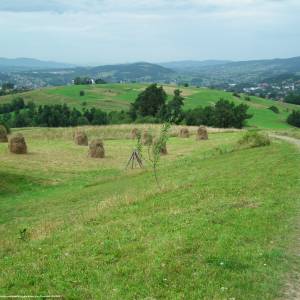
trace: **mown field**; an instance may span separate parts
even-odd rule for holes
[[[143,84],[104,84],[106,85],[80,86],[68,86],[40,89],[17,95],[23,96],[26,101],[33,101],[40,104],[58,104],[66,103],[74,107],[81,109],[84,107],[96,107],[106,111],[119,110],[128,110],[131,102],[133,102],[141,91],[145,89],[147,85]],[[185,99],[185,109],[189,109],[201,106],[205,106],[213,104],[221,98],[235,102],[236,104],[245,103],[251,107],[249,111],[254,117],[248,121],[248,125],[252,127],[263,128],[285,129],[290,127],[285,121],[290,112],[294,109],[300,109],[295,105],[287,104],[264,99],[257,97],[251,97],[251,101],[246,101],[244,95],[240,98],[234,97],[232,93],[202,88],[189,87],[187,88],[180,88],[183,92]],[[164,85],[165,89],[171,99],[173,92],[176,87]],[[0,104],[9,101],[16,95],[10,96],[0,97]],[[279,109],[279,114],[277,114],[267,108],[273,105]],[[85,92],[85,96],[80,96],[81,89]]]
[[[88,147],[74,145],[72,138],[73,129],[28,128],[17,130],[26,136],[30,154],[17,156],[8,153],[7,144],[0,144],[0,295],[60,295],[68,299],[277,299],[283,291],[288,271],[300,269],[299,257],[294,254],[293,247],[299,210],[299,151],[292,145],[275,139],[270,146],[255,148],[236,148],[237,142],[245,132],[210,132],[208,141],[196,142],[193,135],[187,139],[177,137],[178,128],[173,126],[168,146],[169,155],[163,157],[158,169],[158,173],[161,189],[156,185],[149,162],[145,162],[145,169],[125,170],[125,165],[136,143],[129,138],[131,126],[86,127],[89,138],[100,137],[105,141],[106,159],[92,159],[87,156]],[[152,126],[153,132],[157,132],[160,127]],[[26,228],[26,234],[19,233]]]

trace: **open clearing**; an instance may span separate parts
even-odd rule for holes
[[[283,141],[275,140],[267,147],[238,150],[233,146],[244,133],[239,131],[210,133],[208,141],[196,142],[193,135],[188,139],[175,137],[178,128],[174,127],[168,145],[169,154],[163,158],[159,167],[161,190],[156,186],[149,163],[145,169],[125,170],[125,165],[136,142],[129,139],[130,126],[86,127],[89,138],[96,137],[104,138],[107,157],[102,160],[87,158],[87,147],[75,146],[72,140],[72,129],[20,129],[28,143],[29,155],[17,156],[8,153],[6,144],[0,144],[0,236],[0,265],[1,273],[0,283],[1,295],[62,295],[67,299],[272,299],[283,296],[285,278],[291,269],[300,272],[299,258],[292,250],[297,232],[297,220],[299,216],[299,172],[300,154],[296,147]],[[26,236],[19,233],[26,228]],[[153,131],[159,129],[153,125]]]
[[[22,96],[27,101],[33,101],[38,104],[61,104],[65,103],[71,106],[80,109],[84,107],[90,108],[93,107],[99,108],[105,111],[121,110],[125,111],[129,109],[130,105],[136,98],[139,93],[148,86],[145,84],[106,84],[102,85],[98,85],[66,86],[40,89],[20,94],[0,97],[0,103],[6,102],[17,96]],[[190,109],[202,106],[211,105],[215,103],[221,98],[232,101],[237,104],[244,103],[250,106],[249,112],[253,114],[253,118],[248,121],[248,125],[252,127],[268,129],[286,129],[291,127],[285,121],[290,112],[294,109],[300,108],[294,105],[252,96],[250,101],[246,101],[243,94],[240,98],[233,96],[232,93],[204,88],[188,87],[180,87],[185,98],[185,102],[184,109]],[[164,85],[164,87],[170,100],[172,98],[173,92],[176,86]],[[279,110],[278,114],[268,109],[271,106],[276,106]],[[80,91],[84,91],[85,95],[80,97]]]

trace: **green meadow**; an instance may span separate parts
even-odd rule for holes
[[[23,133],[30,152],[26,155],[10,154],[6,143],[0,144],[0,296],[37,296],[56,295],[66,299],[251,299],[287,299],[287,288],[294,285],[294,277],[300,274],[299,250],[295,242],[299,237],[299,172],[300,154],[299,147],[274,138],[269,146],[252,148],[248,145],[242,147],[238,142],[245,134],[245,130],[226,130],[209,128],[209,140],[195,141],[196,127],[189,127],[190,138],[180,138],[178,133],[183,126],[172,126],[167,146],[168,154],[162,157],[158,166],[159,187],[155,180],[147,149],[143,149],[144,168],[126,169],[127,162],[137,142],[130,138],[133,127],[151,131],[154,136],[159,135],[160,125],[141,125],[87,126],[79,128],[87,133],[89,140],[99,138],[104,141],[105,159],[93,159],[88,156],[88,147],[75,145],[73,135],[76,128],[26,128],[12,129],[12,133]],[[1,97],[0,103],[9,102],[14,96],[22,96],[25,100],[44,105],[65,103],[78,109],[96,107],[106,111],[127,110],[140,92],[145,89],[146,84],[106,84],[89,86],[69,86],[40,89],[16,95]],[[278,134],[300,139],[299,129],[292,128],[285,121],[288,115],[296,106],[253,96],[248,102],[244,94],[237,98],[231,93],[203,88],[182,88],[186,110],[215,104],[221,97],[237,104],[246,103],[253,118],[248,121],[247,127],[261,129],[266,133]],[[164,85],[169,100],[176,86]],[[268,108],[273,105],[279,109],[278,115]]]
[[[172,127],[167,147],[168,155],[162,157],[158,167],[159,188],[156,183],[145,148],[143,152],[145,168],[124,169],[136,142],[129,138],[132,125],[84,127],[89,139],[98,137],[104,140],[106,155],[105,159],[93,159],[88,157],[88,147],[75,145],[72,139],[74,129],[25,128],[12,131],[22,133],[26,139],[29,151],[28,155],[15,155],[8,153],[7,144],[0,144],[0,271],[0,295],[59,295],[67,299],[284,299],[285,287],[291,271],[299,272],[300,264],[295,245],[299,212],[299,172],[300,152],[295,146],[275,139],[269,146],[254,148],[237,146],[245,131],[226,131],[210,129],[208,141],[195,141],[195,128],[190,128],[191,138],[178,138],[179,127]],[[50,96],[65,92],[64,97],[81,101],[74,93],[74,87],[47,90]],[[186,89],[191,92],[186,104],[189,108],[201,101],[201,90]],[[131,102],[125,91],[120,91],[119,100],[127,104]],[[155,135],[159,132],[159,126],[138,125],[142,129],[150,128]],[[139,86],[135,86],[129,93],[138,93]],[[85,101],[94,101],[87,93]],[[99,104],[103,102],[100,97],[95,100]],[[94,93],[94,87],[90,87],[90,94]]]
[[[139,93],[146,88],[147,84],[106,84],[104,85],[96,85],[90,86],[86,85],[80,86],[68,86],[40,89],[16,95],[22,97],[27,101],[33,101],[38,104],[59,104],[66,103],[72,107],[76,107],[80,109],[84,107],[90,108],[93,107],[99,108],[105,111],[122,110],[128,110],[131,104],[136,98]],[[290,112],[294,109],[298,109],[298,106],[255,97],[250,97],[252,101],[246,101],[244,94],[239,98],[234,96],[232,93],[204,88],[189,87],[181,89],[185,98],[185,104],[184,109],[190,109],[202,106],[212,105],[217,102],[220,98],[226,99],[232,101],[237,104],[246,103],[250,107],[249,111],[254,117],[247,122],[249,127],[268,129],[287,129],[291,127],[285,121]],[[176,86],[163,85],[170,99]],[[15,95],[11,96],[0,97],[0,103],[10,101]],[[273,105],[279,109],[279,113],[277,114],[267,108]],[[80,91],[84,91],[84,96],[80,96]]]

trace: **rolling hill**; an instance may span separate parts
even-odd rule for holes
[[[168,80],[176,73],[172,70],[158,65],[145,62],[137,62],[139,63],[100,66],[91,68],[77,68],[74,73],[84,76],[84,75],[91,76],[95,78],[102,78],[105,80],[116,82],[123,81],[129,82],[133,81],[146,82],[160,81],[164,80]]]
[[[59,68],[55,68],[51,69],[47,68],[40,68],[33,70],[29,70],[17,71],[8,73],[4,72],[0,64],[0,83],[7,81],[15,83],[18,87],[24,87],[35,88],[39,87],[65,85],[70,84],[75,77],[89,77],[95,79],[100,78],[112,83],[125,82],[168,82],[177,76],[175,71],[158,65],[143,62],[129,64],[109,65],[93,67]],[[1,80],[2,76],[6,80]]]
[[[179,61],[156,64],[141,62],[126,64],[107,65],[92,67],[75,67],[71,65],[23,58],[19,59],[0,59],[0,83],[10,81],[20,87],[35,87],[53,86],[70,84],[75,77],[80,76],[85,76],[95,78],[93,79],[101,78],[110,83],[127,82],[159,82],[163,83],[178,82],[189,82],[194,85],[203,86],[211,86],[232,83],[257,83],[269,78],[279,76],[283,74],[300,75],[300,57],[293,57],[295,58],[243,61],[209,60],[203,61]]]
[[[27,101],[32,101],[38,104],[58,104],[67,103],[68,105],[82,109],[83,106],[88,108],[95,107],[99,108],[105,111],[122,110],[128,110],[131,103],[135,100],[137,96],[147,85],[145,84],[106,84],[102,85],[67,86],[39,89],[19,94],[0,97],[0,103],[10,102],[14,97],[19,96],[23,97]],[[235,97],[232,93],[204,88],[187,87],[189,88],[181,88],[185,99],[184,109],[190,109],[202,106],[212,105],[217,102],[220,98],[226,99],[232,101],[237,104],[246,103],[250,108],[250,112],[254,117],[247,122],[249,126],[260,128],[287,128],[291,127],[285,121],[289,113],[294,109],[298,109],[298,106],[285,103],[278,102],[257,97],[251,97],[251,101],[246,101],[244,96]],[[173,92],[177,87],[169,85],[163,85],[170,99],[172,98]],[[274,105],[279,109],[278,115],[268,108]],[[85,91],[85,96],[80,96],[80,90]]]

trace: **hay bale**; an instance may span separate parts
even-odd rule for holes
[[[86,146],[88,146],[88,138],[85,132],[80,131],[76,131],[78,132],[75,132],[74,136],[74,140],[77,145]]]
[[[12,137],[11,138],[9,142],[9,149],[11,153],[18,154],[26,154],[27,152],[27,146],[24,138],[22,134],[17,134]]]
[[[153,141],[153,138],[151,134],[147,131],[145,131],[142,136],[142,144],[146,146],[148,146],[152,145]]]
[[[208,134],[207,130],[205,126],[200,126],[197,131],[196,136],[196,140],[208,140]]]
[[[164,144],[160,145],[160,154],[163,155],[167,155],[168,153],[166,143],[162,143]],[[154,140],[153,145],[154,143],[154,147],[157,147],[158,145],[158,140]]]
[[[131,131],[131,139],[137,139],[140,132],[139,129],[135,128],[134,127]]]
[[[7,143],[8,141],[7,132],[6,128],[2,125],[0,125],[0,143]]]
[[[93,139],[89,146],[89,156],[93,158],[103,158],[105,157],[105,153],[103,141],[99,139],[95,139],[94,141]]]
[[[182,128],[180,131],[179,136],[182,138],[189,138],[190,135],[189,132],[188,128]]]

